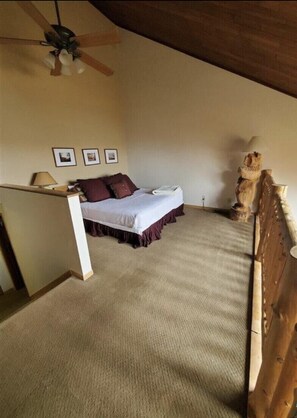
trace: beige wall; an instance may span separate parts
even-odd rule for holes
[[[114,76],[107,78],[89,67],[84,74],[70,77],[51,77],[42,62],[48,48],[38,47],[1,46],[1,103],[0,182],[28,184],[34,172],[48,170],[60,184],[81,177],[90,177],[127,170],[138,186],[157,186],[163,184],[180,184],[184,190],[186,203],[201,205],[201,197],[205,194],[207,206],[228,207],[234,202],[234,190],[237,179],[237,168],[244,158],[239,152],[252,135],[261,135],[268,141],[269,149],[264,156],[264,167],[273,168],[275,180],[289,185],[288,197],[296,217],[297,209],[295,177],[295,157],[297,149],[297,101],[292,98],[126,31],[121,31],[124,41],[119,45],[88,49],[89,53],[116,70]],[[78,34],[110,29],[111,23],[87,2],[71,2],[59,2],[62,22]],[[0,2],[0,35],[42,39],[42,30],[13,2]],[[51,147],[75,147],[78,166],[56,169]],[[84,167],[81,148],[99,147],[102,162],[100,166]],[[103,153],[105,147],[118,148],[120,164],[105,165]],[[53,2],[34,2],[51,23],[55,21]]]
[[[275,181],[289,185],[288,197],[297,218],[296,156],[297,152],[297,103],[295,99],[218,68],[126,31],[123,31],[123,41],[120,51],[119,63],[121,70],[122,105],[125,112],[126,131],[128,142],[128,159],[130,173],[140,185],[180,184],[184,190],[186,203],[201,205],[202,194],[206,196],[206,206],[229,208],[234,199],[234,190],[237,179],[237,168],[244,158],[239,152],[250,138],[255,135],[263,136],[267,141],[269,148],[264,156],[264,167],[273,169]]]
[[[1,58],[0,73],[1,79],[1,103],[0,182],[29,185],[33,172],[49,171],[59,184],[79,178],[87,178],[120,171],[127,172],[127,158],[123,132],[121,113],[118,97],[117,75],[107,77],[87,66],[86,71],[80,75],[51,77],[42,60],[50,49],[45,47],[37,46],[22,47],[1,45],[0,50]],[[59,2],[62,24],[69,27],[77,34],[109,30],[112,24],[87,2],[71,2]],[[37,39],[43,39],[42,29],[31,20],[15,2],[0,2],[0,26],[1,36]],[[75,147],[77,166],[62,168],[55,167],[52,151],[52,147]],[[89,53],[114,69],[114,55],[119,45],[96,48],[88,48]],[[84,166],[81,148],[99,148],[102,165]],[[51,23],[56,22],[54,2],[33,2]],[[118,148],[119,164],[105,164],[104,155],[104,148]]]

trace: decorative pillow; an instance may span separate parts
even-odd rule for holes
[[[118,173],[110,176],[100,177],[100,179],[108,186],[109,186],[113,183],[116,183],[121,181],[123,177],[123,175],[122,173]]]
[[[120,182],[123,180],[125,180],[127,185],[130,190],[131,194],[132,194],[138,189],[137,187],[126,174],[118,173],[117,174],[109,176],[102,177],[99,179],[103,180],[107,187],[111,189],[112,195],[113,193],[114,195],[113,190],[111,187],[112,184]]]
[[[112,183],[110,186],[116,198],[119,199],[129,196],[132,194],[128,185],[125,180],[123,180],[121,181],[116,183]]]
[[[111,197],[110,191],[109,191],[104,183],[101,179],[88,179],[86,180],[77,180],[79,184],[79,185],[86,196],[87,200],[90,202],[94,202],[103,200],[107,199]]]
[[[136,190],[140,190],[139,189],[132,181],[129,177],[128,175],[124,174],[123,176],[123,180],[125,180],[131,192],[132,195]]]

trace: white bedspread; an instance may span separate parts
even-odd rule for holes
[[[114,228],[135,233],[141,235],[144,230],[164,216],[167,213],[183,204],[183,193],[180,187],[174,194],[167,194],[153,195],[151,189],[140,189],[135,191],[133,195],[122,199],[109,199],[98,202],[87,202],[81,203],[82,214],[84,219],[90,220]]]

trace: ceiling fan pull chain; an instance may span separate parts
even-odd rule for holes
[[[61,27],[61,22],[59,10],[58,5],[58,1],[56,0],[54,0],[56,12],[58,22],[58,26],[59,24]]]

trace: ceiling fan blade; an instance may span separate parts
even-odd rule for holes
[[[55,57],[55,68],[51,70],[50,75],[55,76],[60,76],[61,74],[61,69],[62,65],[58,57]]]
[[[120,42],[120,38],[119,33],[117,29],[113,30],[114,31],[103,33],[101,32],[82,35],[77,36],[74,38],[78,43],[80,47],[90,47],[108,45],[118,43]]]
[[[0,37],[0,44],[10,44],[29,45],[43,45],[44,41],[34,40],[28,39],[10,38]]]
[[[78,50],[78,53],[79,51],[81,61],[82,61],[95,69],[108,76],[112,75],[113,74],[113,70],[108,67],[84,52],[85,51]]]
[[[50,24],[45,18],[33,4],[32,2],[28,1],[17,1],[18,5],[44,30],[44,32],[48,33],[52,33],[55,34],[60,40],[60,37]]]

